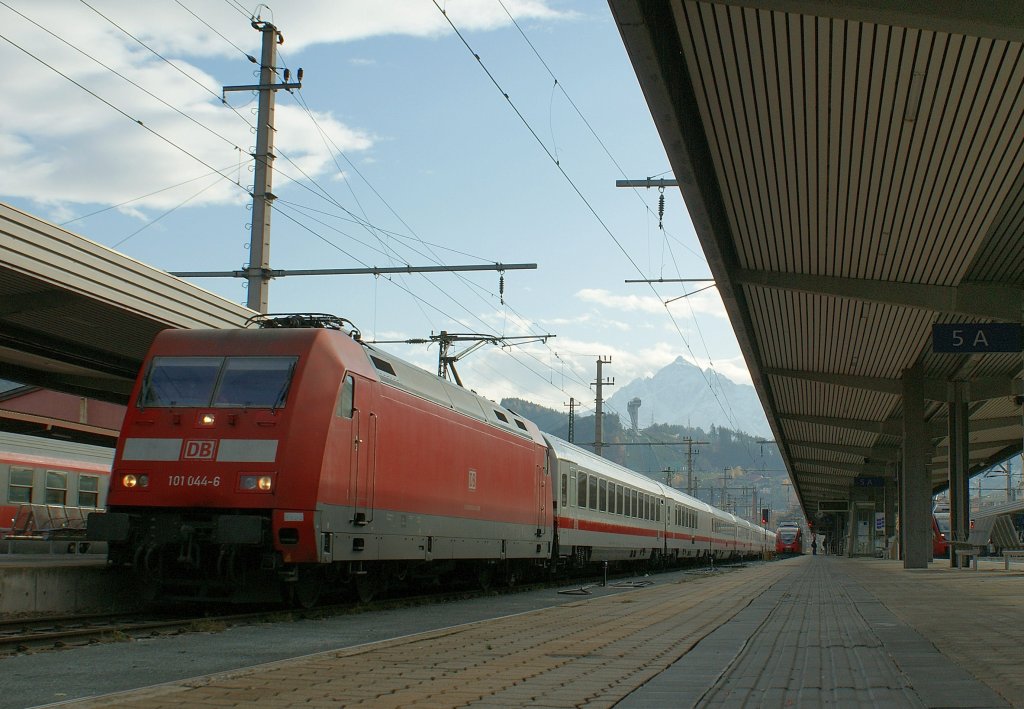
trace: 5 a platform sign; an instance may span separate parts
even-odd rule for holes
[[[959,324],[933,324],[933,351],[939,353],[1001,353],[1022,351],[1022,323],[1017,323],[963,323]]]

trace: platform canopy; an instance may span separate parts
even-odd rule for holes
[[[185,281],[4,204],[0,203],[0,379],[125,404],[140,364],[155,334],[164,328],[218,328],[241,327],[254,312]]]
[[[847,499],[860,480],[896,477],[901,459],[904,373],[917,364],[923,369],[932,490],[945,488],[949,455],[948,403],[961,395],[969,404],[970,471],[981,470],[1021,450],[1020,352],[933,352],[933,324],[1021,323],[1024,269],[1024,2],[925,0],[786,1],[610,0],[610,5],[804,511],[813,514],[822,502]]]

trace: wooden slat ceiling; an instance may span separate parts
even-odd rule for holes
[[[895,476],[901,443],[901,373],[919,363],[929,384],[933,489],[947,483],[946,403],[954,381],[966,381],[971,395],[971,469],[979,470],[1021,448],[1021,410],[1011,395],[1020,390],[1021,355],[952,355],[931,353],[932,323],[1021,321],[1024,257],[1024,4],[862,0],[855,2],[789,1],[609,0],[612,9],[804,509],[814,513],[820,500],[847,499],[855,476]]]

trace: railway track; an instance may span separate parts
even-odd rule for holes
[[[12,654],[64,648],[94,643],[124,641],[148,636],[205,630],[220,626],[226,627],[230,619],[239,623],[245,616],[201,617],[166,616],[121,613],[117,614],[91,614],[87,615],[12,619],[0,621],[0,654]]]
[[[451,602],[491,595],[515,593],[566,585],[567,578],[558,580],[524,583],[516,586],[478,590],[464,589],[421,594],[384,596],[369,603],[348,602],[318,606],[309,610],[277,608],[265,609],[253,612],[205,614],[155,613],[150,612],[90,614],[7,619],[0,619],[0,655],[6,655],[66,649],[78,646],[106,642],[119,642],[192,632],[218,632],[237,625],[270,622],[284,622],[298,619],[331,617],[338,615],[379,611],[391,608],[425,605],[441,602]],[[604,577],[580,577],[570,581],[581,584],[578,592],[584,592],[591,586],[604,583],[617,584],[628,574],[614,574]],[[691,570],[695,573],[714,571],[714,567]],[[723,563],[720,567],[734,566]]]

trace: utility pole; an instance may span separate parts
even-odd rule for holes
[[[667,486],[672,487],[672,477],[673,471],[671,467],[665,467],[662,471],[665,475],[665,481]]]
[[[574,397],[570,397],[570,402],[567,404],[562,404],[569,407],[568,426],[568,442],[574,443],[574,433],[575,411],[577,404],[575,401]]]
[[[602,379],[602,365],[611,362],[611,357],[598,356],[597,361],[597,376],[596,381],[592,384],[596,385],[595,433],[594,450],[598,456],[602,456],[603,416],[603,399],[602,388],[606,385],[610,386],[614,385],[614,378],[608,380]]]
[[[301,89],[302,69],[298,69],[298,82],[288,83],[288,74],[286,70],[284,83],[275,83],[276,45],[283,43],[283,37],[272,23],[254,19],[251,26],[263,34],[260,67],[260,81],[258,85],[224,86],[222,91],[259,91],[258,115],[256,130],[255,170],[253,192],[253,207],[250,244],[250,258],[246,276],[248,286],[247,307],[262,313],[268,312],[268,298],[270,251],[270,231],[272,204],[275,197],[272,192],[272,170],[274,138],[274,116],[275,94],[278,89]]]
[[[694,496],[693,471],[693,456],[700,452],[692,450],[694,445],[705,445],[710,443],[706,441],[694,441],[691,437],[687,437],[682,440],[687,446],[687,494]]]
[[[281,89],[290,90],[302,88],[303,68],[297,70],[297,82],[289,82],[290,74],[288,69],[283,70],[283,82],[275,83],[276,46],[283,43],[283,37],[273,24],[254,18],[251,26],[263,34],[259,84],[227,86],[222,87],[223,95],[230,91],[257,91],[259,95],[255,152],[251,154],[255,161],[254,180],[252,194],[253,203],[248,266],[243,270],[221,271],[177,271],[170,274],[184,278],[207,277],[227,277],[244,278],[247,283],[247,308],[267,314],[269,303],[269,283],[271,279],[288,276],[343,275],[477,271],[497,271],[502,274],[499,281],[499,292],[504,303],[504,271],[509,270],[536,269],[538,264],[480,264],[445,266],[414,266],[410,265],[387,267],[304,269],[283,270],[270,268],[270,241],[272,206],[276,198],[272,191],[275,99],[276,91]],[[249,56],[250,61],[256,64],[256,58]]]

